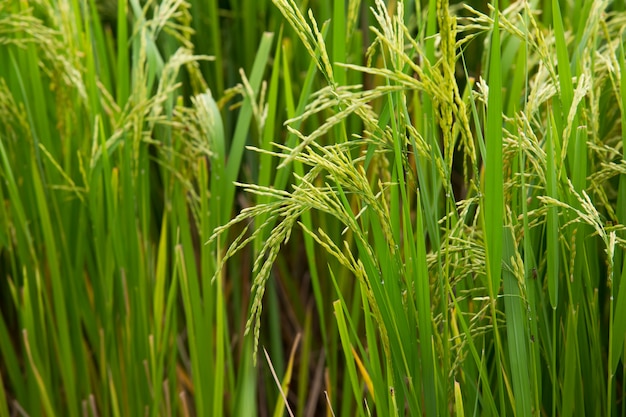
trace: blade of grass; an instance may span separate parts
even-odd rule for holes
[[[504,204],[504,178],[502,156],[502,84],[500,42],[499,15],[498,1],[496,0],[494,6],[494,20],[490,44],[489,73],[488,77],[489,87],[486,134],[485,179],[483,214],[483,226],[485,234],[487,281],[491,305],[492,319],[494,323],[494,335],[496,343],[496,352],[502,352],[496,321],[495,301],[500,288],[502,275],[502,251]],[[496,366],[497,370],[501,408],[504,409],[504,388],[500,366]],[[500,363],[501,359],[498,353],[496,363]]]
[[[531,381],[529,375],[529,365],[527,344],[529,339],[527,329],[528,320],[525,313],[524,290],[520,288],[523,278],[515,275],[522,272],[513,264],[519,260],[515,244],[512,227],[507,225],[504,229],[503,250],[503,269],[504,297],[509,357],[513,387],[515,411],[515,415],[522,416],[531,416],[531,406],[533,402],[531,394]]]
[[[427,266],[426,249],[426,240],[423,232],[423,210],[421,202],[421,196],[418,191],[416,198],[417,217],[415,223],[415,255],[414,286],[416,293],[416,298],[418,317],[418,326],[420,334],[420,345],[422,373],[425,401],[426,399],[426,409],[427,415],[435,416],[438,415],[437,401],[436,370],[436,356],[433,350],[433,334],[431,313],[430,284]]]
[[[570,308],[568,312],[565,340],[567,348],[564,348],[564,365],[563,386],[561,396],[561,401],[560,408],[562,416],[567,417],[574,415],[575,411],[580,404],[579,396],[577,394],[577,387],[579,367],[577,328],[577,324],[578,312]]]
[[[558,241],[559,223],[557,207],[549,206],[546,226],[547,244],[547,249],[546,258],[548,267],[547,271],[548,291],[551,305],[553,310],[557,309],[559,292],[559,246]],[[556,157],[559,153],[555,151],[558,147],[555,135],[556,128],[554,119],[551,115],[546,138],[547,158],[547,175],[546,192],[548,196],[558,199],[557,182],[557,176]]]
[[[488,279],[490,284],[490,297],[494,297],[498,294],[501,280],[501,263],[504,203],[503,189],[504,185],[502,155],[502,79],[500,61],[500,34],[498,16],[498,1],[494,4],[495,13],[490,51],[489,82],[488,113],[487,117],[485,170],[484,211],[484,225],[486,241]]]
[[[626,258],[625,256],[621,277],[617,291],[617,297],[614,304],[615,308],[615,317],[612,325],[613,339],[613,343],[612,347],[613,357],[610,367],[611,373],[615,373],[619,363],[620,358],[626,361],[626,357],[622,356],[622,351],[626,337]],[[623,43],[620,47],[619,60],[621,78],[620,76],[621,118],[622,126],[626,126],[626,60]],[[626,222],[626,176],[621,174],[618,192],[617,209],[617,216],[621,223]],[[626,129],[622,128],[622,147],[626,150]],[[622,338],[618,335],[624,335]]]
[[[280,388],[281,397],[282,401],[279,399],[276,404],[274,412],[274,417],[279,417],[283,415],[286,407],[290,416],[293,417],[292,411],[288,404],[286,392],[288,393],[292,377],[295,354],[298,347],[301,336],[298,333],[292,347],[287,366]],[[278,380],[266,350],[264,350],[268,364],[272,370],[273,375],[277,384],[279,384]]]
[[[345,306],[342,306],[342,302],[338,300],[333,303],[333,307],[337,324],[347,369],[350,385],[353,391],[353,394],[357,404],[357,415],[361,416],[365,415],[360,398],[362,398],[362,394],[359,388],[361,384],[358,379],[354,357],[351,352],[353,349],[350,342],[350,338],[345,320],[344,313]]]

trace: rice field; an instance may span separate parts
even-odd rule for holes
[[[412,1],[384,0],[0,0],[0,416],[507,416],[626,416],[624,365],[626,355],[626,207],[626,2],[622,0]]]

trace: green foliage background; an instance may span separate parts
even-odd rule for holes
[[[624,1],[480,1],[451,4],[447,1],[161,0],[0,0],[0,415],[63,416],[425,415],[429,416],[626,415],[624,372],[626,325],[626,228],[626,78]]]

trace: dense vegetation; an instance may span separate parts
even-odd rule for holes
[[[626,5],[624,1],[553,0],[481,2],[349,0],[343,1],[243,0],[17,0],[0,3],[0,416],[257,416],[477,415],[626,416],[624,373],[626,323],[626,147]]]

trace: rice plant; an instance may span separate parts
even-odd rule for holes
[[[343,416],[448,415],[626,415],[623,370],[626,346],[625,229],[626,63],[624,52],[626,17],[624,1],[507,1],[481,2],[349,0],[345,2],[141,0],[31,0],[0,3],[0,225],[0,384],[0,415],[97,416],[339,415]]]

